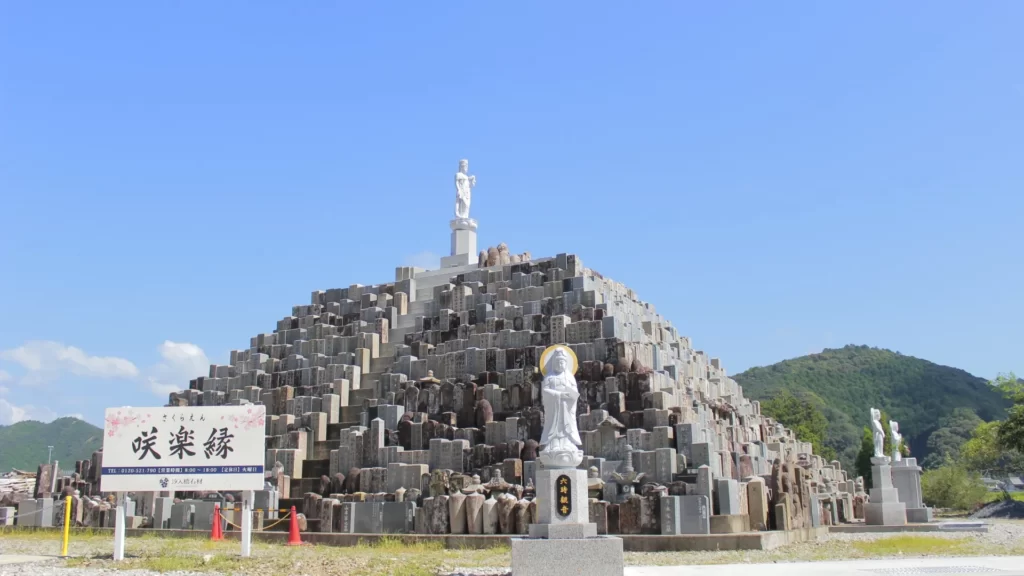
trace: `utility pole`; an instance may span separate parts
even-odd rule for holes
[[[48,466],[51,464],[52,460],[52,451],[54,447],[55,446],[48,446]]]

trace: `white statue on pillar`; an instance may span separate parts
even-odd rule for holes
[[[881,415],[879,410],[871,407],[870,412],[872,420],[872,425],[874,448],[874,458],[884,458],[884,429],[881,423]]]
[[[892,441],[892,460],[895,462],[900,462],[902,458],[900,449],[901,447],[902,436],[899,432],[899,425],[897,421],[890,420],[890,429]]]
[[[457,194],[455,208],[455,215],[457,219],[468,219],[471,201],[471,190],[476,184],[476,177],[468,174],[468,160],[463,159],[459,161],[459,169],[455,177],[455,183]]]
[[[544,424],[541,441],[542,450],[538,456],[546,468],[574,468],[580,464],[583,454],[578,447],[582,445],[577,426],[577,403],[580,396],[574,374],[577,367],[577,360],[571,348],[563,345],[554,345],[542,352],[540,365],[545,376],[542,385],[542,398],[544,410]]]

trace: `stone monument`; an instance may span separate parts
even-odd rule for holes
[[[899,526],[907,524],[907,516],[906,505],[901,500],[898,492],[893,483],[893,475],[889,457],[884,456],[883,452],[884,440],[884,429],[881,423],[881,415],[879,410],[871,408],[872,425],[874,445],[874,455],[871,459],[873,485],[869,494],[870,500],[865,506],[865,523],[869,525]]]
[[[892,481],[898,492],[900,502],[905,505],[907,521],[913,523],[924,523],[931,522],[933,517],[932,509],[924,505],[922,496],[921,483],[922,468],[916,464],[916,458],[907,458],[893,463],[892,468]]]
[[[265,489],[254,494],[257,507],[276,510],[284,499],[295,505],[302,531],[329,533],[499,534],[516,539],[512,556],[518,573],[622,573],[622,542],[601,538],[602,534],[644,536],[735,532],[751,526],[798,531],[822,521],[843,501],[862,513],[867,494],[858,494],[847,472],[813,453],[813,446],[766,415],[728,374],[721,359],[711,356],[629,287],[588,268],[578,254],[516,255],[502,242],[473,258],[475,223],[470,220],[474,179],[463,162],[456,173],[452,256],[445,256],[445,267],[429,270],[401,265],[389,281],[315,290],[217,364],[167,396],[168,407],[262,404],[266,407]],[[83,495],[87,525],[113,527],[111,503],[98,501],[102,451],[61,477],[53,465],[39,484],[41,503],[70,487]],[[168,518],[162,506],[141,498],[136,516],[151,516],[155,526],[209,530],[212,504],[197,492],[177,491]],[[918,503],[899,483],[917,467],[897,462],[875,484],[883,489],[896,485],[908,509]],[[335,261],[333,250],[308,262],[318,265]],[[677,547],[671,540],[657,538],[651,549]],[[824,490],[815,501],[809,488],[817,480]],[[598,471],[592,479],[581,474],[592,467]],[[20,505],[38,509],[35,498]]]
[[[455,206],[455,218],[450,222],[451,234],[451,248],[450,255],[442,258],[441,267],[445,268],[465,266],[475,261],[477,257],[477,240],[476,236],[477,222],[469,217],[471,201],[471,190],[476,186],[476,177],[468,174],[468,160],[463,159],[459,161],[459,168],[455,176],[456,199]]]
[[[579,368],[575,353],[568,346],[557,344],[544,349],[539,362],[544,378],[540,387],[544,410],[544,423],[541,439],[542,452],[538,455],[542,468],[537,471],[536,495],[537,521],[529,525],[529,538],[512,538],[512,576],[563,575],[570,572],[578,574],[619,576],[623,574],[623,547],[621,538],[597,535],[597,524],[590,522],[588,496],[588,470],[577,468],[583,458],[576,416],[579,393],[574,374]]]

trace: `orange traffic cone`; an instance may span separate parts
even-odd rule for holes
[[[224,539],[222,528],[222,522],[219,504],[215,504],[214,509],[211,537],[211,541],[223,541]]]
[[[293,505],[290,510],[290,516],[289,535],[287,545],[292,546],[303,545],[300,536],[296,509]]]

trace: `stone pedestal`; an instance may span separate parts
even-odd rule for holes
[[[622,539],[617,537],[599,536],[599,537],[580,539],[511,538],[512,576],[565,576],[569,575],[604,576],[624,576],[623,546]]]
[[[457,218],[450,221],[451,233],[451,251],[450,256],[442,257],[441,264],[442,268],[466,266],[476,262],[478,258],[477,247],[477,222],[469,218]]]
[[[892,467],[888,464],[891,460],[887,457],[873,457],[871,461],[873,486],[869,494],[871,499],[865,506],[865,524],[870,525],[901,526],[907,524],[907,513],[905,504],[900,501],[899,494],[893,483]]]
[[[922,497],[921,484],[921,467],[917,465],[916,458],[908,458],[892,464],[891,470],[893,483],[898,492],[899,500],[905,505],[907,521],[913,523],[926,523],[932,521],[932,509],[924,505]]]
[[[537,523],[529,525],[529,538],[512,538],[512,576],[564,576],[568,574],[585,574],[589,576],[622,576],[624,572],[623,545],[621,538],[609,536],[597,536],[597,524],[591,522],[587,492],[587,471],[574,468],[542,468],[536,472],[536,487]]]
[[[587,492],[588,471],[577,469],[542,469],[536,472],[537,479],[536,484],[537,523],[529,525],[529,534],[531,538],[565,539],[570,538],[588,538],[597,536],[596,523],[589,523],[589,508]]]

